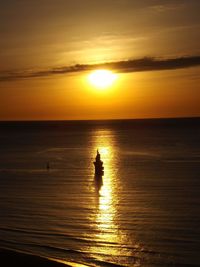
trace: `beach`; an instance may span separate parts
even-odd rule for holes
[[[26,266],[33,267],[64,267],[69,266],[69,265],[55,261],[56,260],[49,259],[42,257],[21,252],[17,252],[17,251],[0,248],[0,259],[3,264],[4,267],[16,266],[23,267],[28,267]]]

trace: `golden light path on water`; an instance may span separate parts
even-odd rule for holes
[[[117,207],[119,200],[118,194],[118,190],[120,186],[120,182],[117,178],[117,160],[116,153],[115,137],[111,131],[105,130],[99,130],[95,132],[93,142],[93,158],[96,153],[97,148],[101,155],[101,160],[103,161],[104,169],[103,183],[100,186],[97,182],[95,185],[96,195],[96,212],[94,217],[96,229],[94,238],[97,242],[98,246],[90,246],[91,253],[94,253],[98,255],[97,258],[101,259],[100,255],[109,255],[109,257],[122,255],[127,256],[131,255],[131,252],[125,248],[122,244],[127,244],[127,236],[120,229],[117,217],[118,217]],[[94,180],[95,183],[95,177]]]

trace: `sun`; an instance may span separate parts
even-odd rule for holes
[[[113,84],[117,77],[117,75],[112,72],[113,71],[103,69],[99,69],[92,72],[88,77],[89,83],[99,89],[105,89],[109,87]]]

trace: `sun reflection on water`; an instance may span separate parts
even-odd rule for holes
[[[89,188],[91,189],[90,193],[93,194],[92,201],[93,199],[92,214],[90,215],[91,225],[93,234],[88,238],[92,241],[88,247],[88,251],[91,253],[91,257],[94,257],[98,260],[102,261],[106,260],[106,262],[115,263],[119,261],[123,263],[124,266],[130,266],[128,263],[132,258],[133,264],[132,266],[139,266],[139,260],[135,258],[137,247],[137,242],[135,242],[133,237],[130,237],[128,232],[123,224],[123,220],[121,217],[121,213],[120,199],[123,199],[119,192],[122,192],[122,185],[118,175],[118,152],[114,132],[107,130],[96,130],[92,135],[92,144],[91,159],[95,159],[97,148],[100,153],[104,168],[104,174],[102,179],[94,176],[94,186]]]
[[[102,159],[104,167],[104,175],[102,178],[102,184],[100,187],[96,188],[98,192],[96,200],[96,213],[95,218],[96,231],[95,238],[97,242],[101,242],[101,246],[97,248],[98,247],[91,247],[93,253],[109,253],[112,255],[117,255],[118,253],[117,247],[113,246],[113,244],[119,244],[119,240],[120,238],[116,218],[117,214],[116,205],[118,201],[117,190],[117,180],[115,175],[116,171],[116,159],[115,142],[114,137],[111,132],[107,131],[97,131],[94,135],[96,140],[93,140],[93,145],[94,149],[93,156],[95,155],[97,149],[98,149]]]
[[[114,223],[114,216],[116,212],[113,204],[112,189],[111,185],[108,182],[108,180],[104,180],[104,182],[99,192],[99,205],[98,209],[97,218],[96,219],[98,228],[101,230],[109,229],[111,225],[115,224]]]

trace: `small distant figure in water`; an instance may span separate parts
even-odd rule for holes
[[[50,168],[50,165],[48,161],[46,165],[47,170],[51,169]]]

